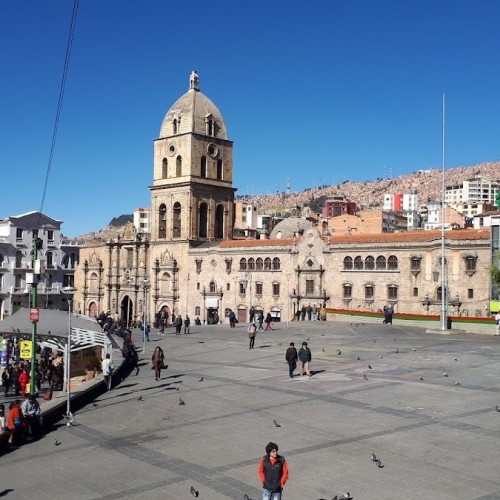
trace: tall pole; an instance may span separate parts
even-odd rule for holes
[[[441,217],[442,221],[441,234],[441,304],[440,327],[441,331],[445,331],[447,326],[447,298],[446,277],[445,272],[446,268],[445,261],[445,214],[446,216],[445,207],[445,95],[443,92],[442,101],[442,204]]]
[[[37,308],[37,278],[36,276],[38,256],[38,230],[33,230],[33,258],[32,263],[33,277],[31,287],[31,308]],[[36,391],[35,376],[36,348],[37,325],[37,321],[32,321],[31,355],[30,378],[30,394],[34,395]]]
[[[73,423],[73,416],[71,412],[71,405],[70,401],[71,397],[71,389],[70,385],[71,381],[71,327],[72,299],[76,290],[74,287],[63,287],[62,293],[66,295],[68,302],[68,330],[66,352],[65,369],[66,375],[66,413],[64,416],[67,426],[71,426]]]
[[[144,327],[143,336],[143,351],[145,354],[146,348],[146,342],[147,320],[147,312],[148,308],[147,299],[147,293],[149,285],[149,279],[148,275],[145,274],[143,278],[144,301],[144,320],[143,329]]]

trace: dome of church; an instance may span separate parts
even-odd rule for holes
[[[180,97],[170,109],[167,113],[163,121],[160,132],[160,138],[186,133],[195,133],[203,135],[208,135],[216,138],[227,139],[226,128],[222,115],[219,110],[208,97],[207,97],[199,90],[199,78],[197,73],[193,71],[190,76],[190,87],[187,93]]]
[[[313,223],[303,218],[297,217],[290,217],[285,219],[276,225],[273,229],[270,235],[270,239],[290,239],[297,236],[300,236],[310,229],[316,229]]]

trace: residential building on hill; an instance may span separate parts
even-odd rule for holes
[[[456,184],[445,186],[445,201],[448,205],[465,202],[487,202],[494,203],[497,195],[500,191],[500,181],[493,181],[484,177],[478,176]]]

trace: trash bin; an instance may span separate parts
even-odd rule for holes
[[[452,329],[452,319],[451,317],[447,317],[447,329],[450,330]]]

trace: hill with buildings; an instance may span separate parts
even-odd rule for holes
[[[279,214],[289,208],[299,206],[309,206],[313,212],[320,212],[325,200],[334,196],[341,196],[356,203],[358,209],[381,209],[383,205],[384,193],[418,194],[418,204],[426,204],[431,201],[437,201],[441,199],[442,176],[442,169],[433,168],[428,170],[420,170],[413,173],[393,178],[383,179],[379,178],[372,181],[356,182],[346,181],[337,185],[327,185],[309,188],[299,192],[292,192],[288,194],[284,192],[271,195],[261,195],[237,197],[258,206],[260,212]],[[483,163],[466,167],[461,167],[445,170],[445,186],[454,185],[476,176],[480,176],[495,180],[500,180],[500,161]],[[112,220],[108,226],[97,232],[87,233],[76,238],[81,244],[92,241],[105,241],[122,236],[133,217],[132,215],[123,215]]]

